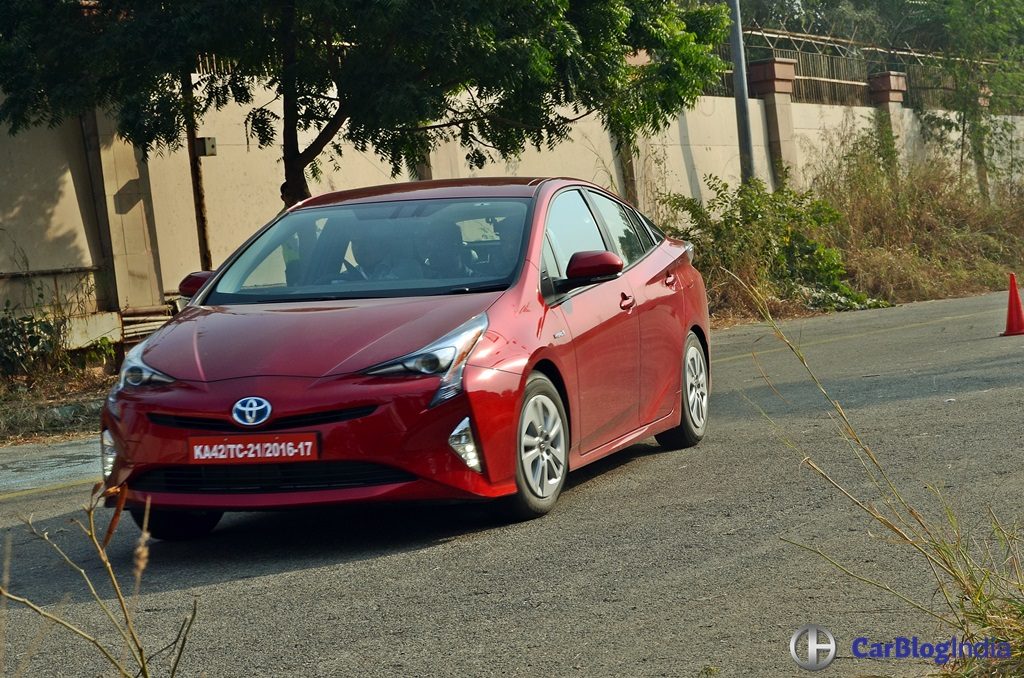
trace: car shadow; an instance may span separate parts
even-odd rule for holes
[[[662,451],[653,442],[634,445],[570,474],[558,509],[540,521],[511,522],[495,502],[364,504],[279,511],[227,514],[215,531],[206,537],[185,542],[151,541],[142,586],[143,593],[155,593],[318,568],[389,557],[436,546],[475,533],[545,529],[545,521],[573,520],[573,495],[585,491],[587,484],[597,478],[608,478],[640,457]],[[79,574],[64,563],[54,550],[20,526],[10,528],[13,546],[10,562],[10,591],[41,605],[85,602],[91,598]],[[78,509],[37,523],[35,528],[46,533],[93,578],[102,597],[113,595],[96,552],[72,521],[83,517]],[[131,578],[139,530],[125,513],[107,550],[111,564],[125,583]],[[97,515],[98,532],[104,532],[113,512],[102,509]]]

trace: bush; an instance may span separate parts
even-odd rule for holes
[[[0,376],[30,376],[37,372],[63,372],[71,366],[70,356],[66,346],[67,319],[53,314],[26,315],[18,311],[8,300],[0,313]]]
[[[798,192],[785,185],[772,193],[762,181],[756,179],[734,188],[718,177],[709,176],[704,179],[714,196],[705,203],[696,198],[670,193],[662,196],[661,201],[671,212],[689,217],[684,221],[677,218],[664,226],[675,235],[693,241],[702,262],[712,312],[729,311],[751,311],[748,294],[730,272],[755,288],[764,296],[825,310],[845,310],[881,305],[847,284],[842,252],[826,245],[819,239],[820,234],[834,232],[841,227],[842,216],[830,204],[807,193]]]
[[[834,207],[840,217],[818,234],[823,242],[842,251],[850,281],[856,288],[894,303],[954,296],[1005,288],[1007,271],[1021,265],[1024,251],[1024,186],[1018,180],[993,168],[989,199],[980,192],[972,170],[964,171],[937,146],[917,158],[900,159],[895,152],[891,128],[881,115],[873,129],[856,133],[841,131],[825,146],[833,151],[819,161],[812,184],[814,194]]]

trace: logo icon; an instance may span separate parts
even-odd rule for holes
[[[270,416],[272,409],[270,403],[265,399],[261,397],[250,396],[237,401],[232,408],[232,417],[238,423],[245,426],[255,426],[264,423]]]
[[[810,624],[799,628],[792,636],[790,642],[790,654],[798,666],[809,671],[819,671],[829,666],[835,658],[836,652],[836,642],[832,633],[818,625]],[[798,643],[806,635],[807,651],[806,657],[801,657],[798,653]],[[827,652],[823,657],[820,652]]]

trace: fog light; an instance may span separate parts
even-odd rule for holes
[[[104,429],[101,434],[101,466],[104,479],[108,477],[112,472],[116,455],[116,449],[113,437],[109,430]]]
[[[476,444],[472,434],[469,417],[466,417],[458,424],[449,437],[448,441],[451,448],[464,462],[471,469],[478,472],[482,471],[481,463]]]

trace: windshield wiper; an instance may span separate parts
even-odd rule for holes
[[[466,286],[462,287],[455,287],[448,290],[445,294],[459,294],[474,293],[504,290],[508,288],[508,283],[494,283],[492,284],[487,284],[470,287]]]
[[[277,297],[265,301],[270,302],[311,302],[348,300],[356,297],[349,297],[333,295],[329,296],[317,295],[312,295],[308,296],[287,296]]]

